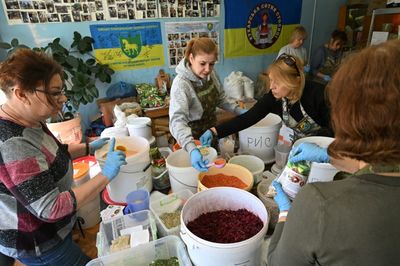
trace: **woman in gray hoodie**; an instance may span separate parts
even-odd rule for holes
[[[189,42],[185,52],[185,58],[178,65],[176,69],[177,75],[173,81],[171,89],[171,97],[169,110],[170,124],[170,131],[180,146],[190,154],[192,166],[200,171],[207,171],[206,163],[195,144],[194,139],[198,139],[205,130],[216,125],[216,107],[239,114],[246,111],[240,108],[235,102],[230,102],[224,93],[220,82],[214,70],[214,66],[218,57],[218,47],[212,39],[203,37],[194,39]]]

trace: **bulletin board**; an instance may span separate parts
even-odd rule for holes
[[[219,32],[220,30],[218,21],[198,21],[196,22],[169,22],[165,23],[166,40],[168,41],[168,54],[169,62],[168,60],[169,67],[174,67],[181,61],[184,56],[184,51],[189,41],[194,38],[201,37],[208,37],[214,40],[217,45],[219,50]]]
[[[5,15],[9,24],[63,23],[70,22],[100,21],[111,20],[135,20],[161,18],[207,17],[218,17],[220,14],[220,0],[2,0]]]

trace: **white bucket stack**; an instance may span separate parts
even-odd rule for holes
[[[83,229],[92,227],[93,226],[100,222],[100,198],[98,194],[96,197],[85,205],[80,208],[77,212],[77,216],[83,219],[82,227]],[[89,171],[89,163],[80,162],[78,163],[73,164],[74,175],[73,173],[74,182],[74,186],[78,186],[90,180]]]
[[[184,189],[189,189],[193,193],[197,193],[198,180],[198,176],[199,172],[191,166],[190,156],[184,149],[180,149],[171,153],[166,160],[166,164],[168,171],[170,179],[171,188],[174,193],[176,193]],[[208,147],[208,155],[202,157],[210,162],[214,161],[217,157],[217,153],[215,149],[211,147]]]
[[[263,240],[268,228],[268,223],[269,219],[267,211],[263,203],[254,195],[244,190],[235,188],[225,187],[218,187],[202,191],[190,197],[182,209],[181,218],[181,236],[187,247],[190,258],[195,265],[219,266],[252,265],[261,265],[261,248]],[[187,223],[195,219],[203,213],[221,210],[237,210],[242,208],[246,209],[259,217],[264,223],[263,227],[257,234],[250,238],[240,242],[225,244],[211,242],[200,238],[192,233],[186,226]]]
[[[281,126],[281,119],[278,115],[274,114],[268,114],[266,117],[253,126],[239,132],[239,136],[240,150],[243,153],[247,153],[251,155],[255,155],[261,159],[266,163],[274,162],[274,147],[278,141],[279,130]]]
[[[150,140],[152,136],[151,127],[151,119],[147,117],[136,117],[132,118],[127,119],[127,126],[129,133],[130,136],[137,136],[145,138],[148,140]]]
[[[141,188],[150,192],[152,188],[151,167],[150,168],[149,142],[144,137],[131,136],[129,137],[122,137],[116,138],[116,142],[115,146],[121,145],[125,147],[127,151],[134,151],[137,153],[126,157],[127,165],[121,166],[119,174],[106,186],[111,200],[115,202],[126,202],[126,195],[130,192]],[[108,151],[109,147],[108,144],[95,152],[95,156],[101,168],[103,168],[106,160],[104,156]]]
[[[316,182],[325,182],[332,181],[335,175],[339,170],[337,169],[329,163],[320,163],[312,162],[310,171],[307,182],[309,183]],[[294,143],[293,147],[297,147],[301,143],[305,142],[314,143],[320,146],[320,147],[327,148],[334,139],[329,137],[314,136],[312,137],[308,137],[302,138],[298,140]]]
[[[254,184],[256,184],[262,180],[262,174],[264,170],[265,166],[264,162],[259,158],[253,155],[239,155],[232,157],[229,161],[229,163],[234,164],[236,164],[244,167],[249,170],[252,174],[254,179]]]

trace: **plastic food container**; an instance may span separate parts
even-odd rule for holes
[[[152,241],[146,244],[139,245],[139,246],[121,251],[104,257],[100,257],[89,262],[86,266],[107,266],[124,265],[147,266],[152,262],[158,259],[168,259],[172,257],[177,257],[179,261],[179,265],[189,266],[193,265],[190,260],[184,243],[176,236],[168,236],[158,240]]]
[[[157,230],[153,216],[149,210],[144,210],[138,212],[132,213],[117,217],[111,219],[100,223],[99,231],[97,234],[97,239],[96,244],[98,251],[98,255],[99,257],[111,254],[110,253],[110,248],[112,241],[116,239],[121,235],[120,230],[136,226],[142,225],[144,229],[149,231],[150,237],[150,241],[157,239],[156,232],[157,234]],[[123,251],[118,251],[120,252],[113,253],[113,255],[121,252]]]
[[[167,195],[160,199],[150,203],[150,209],[154,216],[156,220],[157,229],[159,236],[175,235],[179,236],[180,228],[180,224],[175,227],[168,229],[160,218],[161,215],[165,213],[171,213],[182,209],[184,204],[193,194],[190,190],[186,189],[178,192]]]

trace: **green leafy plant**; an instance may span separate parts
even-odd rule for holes
[[[6,49],[9,56],[18,49],[23,48],[27,48],[38,51],[43,51],[50,54],[64,69],[64,84],[68,100],[66,104],[66,113],[64,113],[64,118],[71,118],[73,109],[78,110],[80,104],[85,104],[93,102],[99,96],[99,92],[96,86],[96,80],[100,81],[104,83],[110,83],[114,71],[108,65],[100,63],[93,55],[93,46],[94,40],[88,36],[82,37],[81,34],[75,31],[70,49],[65,48],[60,42],[60,38],[56,38],[45,47],[37,47],[31,48],[26,45],[19,43],[18,39],[14,38],[10,43],[0,42],[0,49]]]

